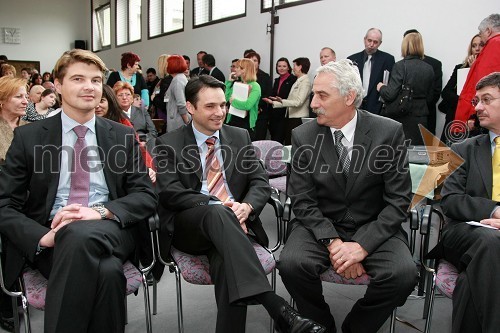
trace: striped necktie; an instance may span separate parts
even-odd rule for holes
[[[348,154],[347,148],[343,145],[341,140],[344,136],[341,130],[337,130],[334,132],[336,151],[337,149],[337,154],[342,167],[342,172],[344,176],[345,179],[349,178],[348,177],[350,164],[350,160]]]
[[[495,147],[492,159],[492,177],[493,181],[492,192],[492,200],[499,202],[500,202],[500,137],[496,137],[494,140],[495,144]]]
[[[223,202],[226,202],[229,198],[229,196],[224,185],[224,181],[220,164],[216,156],[214,146],[216,141],[216,137],[211,137],[206,140],[208,151],[206,157],[206,164],[205,168],[207,183],[207,187],[210,194],[216,197]]]

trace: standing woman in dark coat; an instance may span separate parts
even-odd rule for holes
[[[413,90],[412,99],[408,114],[394,119],[402,124],[406,140],[411,140],[409,145],[423,145],[423,140],[418,125],[421,124],[427,128],[427,117],[429,113],[427,105],[432,99],[432,95],[434,72],[431,66],[423,61],[424,53],[424,48],[422,39],[419,33],[411,33],[404,36],[401,48],[403,59],[395,63],[387,86],[381,82],[377,84],[377,89],[385,102],[389,103],[397,99],[403,83],[409,84]]]
[[[276,64],[276,73],[280,76],[274,80],[271,96],[275,97],[279,97],[283,99],[287,99],[292,86],[298,78],[291,74],[292,70],[291,66],[287,58],[281,57]],[[271,137],[271,140],[277,141],[283,144],[285,137],[285,123],[286,107],[276,108],[273,109],[272,106],[269,106],[269,129]]]

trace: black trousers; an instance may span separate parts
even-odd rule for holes
[[[124,301],[126,294],[126,281],[123,271],[123,263],[135,249],[134,228],[122,229],[118,222],[108,220],[100,221],[80,221],[74,222],[60,229],[56,235],[54,248],[44,250],[37,258],[35,265],[48,280],[44,325],[44,333],[61,332],[124,332],[125,322],[125,308]]]
[[[444,229],[442,241],[444,259],[456,266],[460,272],[453,295],[452,332],[497,332],[500,325],[500,316],[498,316],[498,308],[500,297],[500,289],[496,287],[500,273],[500,267],[497,263],[500,257],[500,234],[498,230],[470,226],[465,223],[450,223]]]
[[[236,217],[230,208],[220,205],[207,205],[189,209],[177,214],[175,218],[173,246],[182,251],[193,255],[207,254],[210,265],[210,275],[215,286],[215,295],[218,311],[216,329],[216,333],[232,333],[245,332],[246,310],[245,299],[250,299],[254,296],[272,290],[261,264],[248,237],[243,231]]]
[[[254,130],[250,129],[249,118],[248,114],[246,118],[242,118],[232,115],[231,119],[228,124],[229,125],[245,129],[249,132],[249,135],[251,139],[251,141],[254,141],[259,140],[256,135],[256,130]]]
[[[272,140],[279,142],[284,145],[285,137],[285,120],[286,108],[276,108],[269,111],[269,129],[270,135]]]
[[[357,301],[343,323],[342,328],[344,332],[377,332],[396,307],[403,305],[416,284],[417,280],[417,270],[412,258],[407,244],[400,238],[404,237],[400,234],[390,238],[366,258],[362,263],[367,273],[371,278],[370,283],[363,298]],[[320,274],[330,268],[331,264],[327,247],[316,241],[312,233],[299,223],[295,223],[285,246],[281,252],[278,267],[281,276],[285,286],[296,302],[299,312],[304,316],[318,322],[326,327],[328,332],[335,332],[335,321],[324,298]]]

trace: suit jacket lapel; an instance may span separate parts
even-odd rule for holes
[[[363,114],[357,110],[358,119],[357,120],[353,144],[353,148],[348,179],[347,178],[346,191],[346,196],[351,191],[355,182],[361,171],[363,166],[367,163],[367,157],[366,155],[370,148],[372,140],[368,135],[370,128],[369,120],[364,118]]]
[[[43,162],[43,168],[48,186],[46,205],[46,216],[48,217],[54,203],[59,182],[60,170],[61,167],[60,162],[60,158],[62,142],[62,129],[61,116],[59,114],[44,122],[43,131],[41,134],[40,141],[44,151],[50,151],[50,154],[44,154]]]
[[[185,135],[185,139],[182,146],[175,150],[181,152],[188,148],[188,152],[182,154],[182,158],[184,159],[185,167],[189,167],[193,169],[200,183],[203,179],[203,172],[201,164],[200,156],[199,151],[197,144],[192,127],[192,123],[189,125],[184,127]]]
[[[135,122],[137,117],[138,117],[139,113],[135,106],[131,106],[131,113],[130,120],[133,124]]]
[[[322,137],[324,142],[321,142],[319,147],[323,146],[328,147],[332,147],[333,149],[328,148],[326,149],[320,149],[320,153],[324,160],[325,160],[326,164],[330,166],[330,172],[335,181],[339,186],[341,191],[345,191],[346,184],[342,175],[340,167],[339,160],[335,146],[333,136],[329,127],[321,126],[317,138]],[[332,145],[327,144],[330,142]],[[337,173],[337,169],[340,171]]]
[[[489,199],[492,197],[492,163],[487,161],[491,161],[492,157],[491,152],[491,144],[489,140],[489,135],[485,135],[477,140],[478,149],[475,149],[476,166],[479,170],[484,185]]]
[[[116,136],[111,125],[99,117],[96,117],[96,134],[99,151],[101,165],[103,166],[103,170],[106,181],[107,186],[110,194],[110,199],[114,199],[118,197],[116,190],[116,173],[111,170],[119,170],[115,160],[112,156],[108,156],[111,150],[111,142],[118,142],[115,137]],[[125,141],[122,143],[125,144]]]

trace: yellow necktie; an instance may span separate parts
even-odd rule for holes
[[[492,193],[492,200],[500,202],[500,137],[497,137],[494,139],[495,143],[495,149],[493,154],[492,163],[492,175],[493,180]]]

